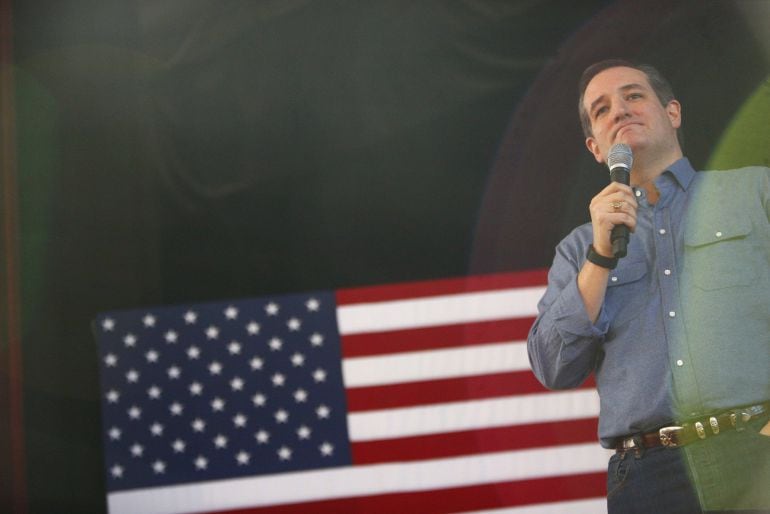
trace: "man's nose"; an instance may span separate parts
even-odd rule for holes
[[[625,100],[619,99],[613,104],[613,120],[618,121],[628,116],[629,112]]]

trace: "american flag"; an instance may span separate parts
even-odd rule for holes
[[[525,340],[546,281],[546,271],[523,272],[104,313],[94,323],[100,353],[105,471],[110,514],[235,512],[306,513],[413,513],[480,512],[546,514],[603,512],[607,454],[596,442],[598,398],[591,382],[577,391],[547,392],[530,372]]]

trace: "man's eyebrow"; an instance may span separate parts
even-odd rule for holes
[[[643,85],[639,83],[631,83],[621,86],[619,89],[620,91],[625,92],[629,90],[636,89],[644,89]],[[593,113],[595,106],[601,102],[605,99],[606,95],[602,95],[591,103],[588,112]]]

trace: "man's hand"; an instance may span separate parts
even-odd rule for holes
[[[610,234],[615,225],[626,224],[632,233],[636,228],[637,211],[638,205],[632,189],[623,183],[612,182],[593,198],[589,207],[593,229],[593,245],[596,252],[607,257],[613,256]]]

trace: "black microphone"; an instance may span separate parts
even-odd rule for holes
[[[633,162],[633,156],[631,148],[627,145],[619,142],[611,147],[608,155],[607,162],[610,172],[610,180],[613,182],[618,182],[626,185],[630,185],[630,173]],[[614,226],[611,232],[611,241],[613,254],[615,258],[621,258],[626,256],[629,239],[629,228],[624,224]]]

